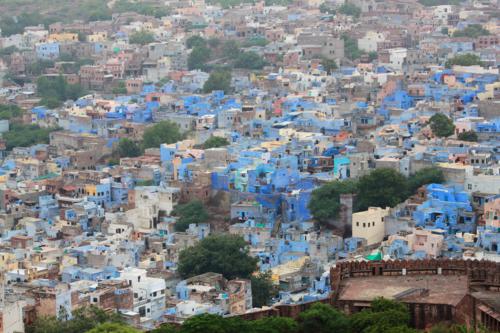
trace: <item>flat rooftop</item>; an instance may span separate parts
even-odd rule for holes
[[[378,297],[383,297],[389,299],[395,299],[395,295],[400,295],[413,289],[427,289],[428,293],[422,295],[409,293],[408,296],[399,299],[409,302],[415,301],[420,303],[456,305],[461,301],[468,291],[466,276],[420,275],[413,275],[411,276],[389,276],[359,277],[349,278],[342,281],[340,289],[339,300],[346,301],[356,301],[369,302]]]

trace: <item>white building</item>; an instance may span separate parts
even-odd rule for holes
[[[127,281],[133,290],[134,296],[133,308],[135,312],[139,313],[141,317],[146,317],[154,319],[161,317],[166,307],[166,284],[164,279],[160,278],[147,277],[147,271],[143,269],[129,267],[120,273],[120,279]]]
[[[384,237],[385,233],[385,225],[384,221],[385,217],[389,215],[390,208],[388,207],[384,209],[379,207],[370,207],[367,211],[360,212],[352,214],[352,236],[355,237],[363,238],[367,240],[367,245],[370,245],[378,243],[382,241]]]

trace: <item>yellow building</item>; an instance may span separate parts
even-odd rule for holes
[[[485,100],[494,99],[495,95],[500,96],[500,81],[499,83],[498,81],[493,83],[485,85],[485,91],[480,93],[478,93],[478,96],[479,100]]]
[[[87,36],[87,41],[90,42],[94,43],[97,42],[103,42],[107,40],[107,32],[97,32],[99,33],[92,34]]]
[[[56,34],[50,34],[47,39],[48,42],[73,42],[78,41],[78,34],[74,33],[60,33]]]

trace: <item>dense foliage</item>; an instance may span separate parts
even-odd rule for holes
[[[340,6],[338,10],[338,12],[345,15],[354,17],[355,18],[359,18],[361,14],[361,8],[360,8],[355,5],[348,2],[346,2]]]
[[[467,131],[459,133],[457,137],[459,138],[457,139],[464,141],[477,142],[478,140],[478,136],[476,132],[472,130],[468,131]]]
[[[233,235],[224,234],[222,235],[212,235],[205,238],[194,246],[181,251],[179,256],[178,271],[183,278],[191,277],[209,272],[213,272],[223,274],[225,278],[229,279],[240,278],[249,278],[253,272],[257,270],[257,259],[249,255],[248,245],[243,238]]]
[[[107,323],[107,325],[112,325],[115,323],[121,323],[121,318],[116,314],[110,314],[101,309],[94,306],[87,307],[75,310],[72,314],[72,319],[64,321],[58,319],[54,317],[38,317],[33,324],[26,327],[26,333],[85,333],[103,323]],[[125,332],[136,332],[134,331],[122,331]],[[121,331],[110,331],[113,332],[123,332]]]
[[[49,143],[49,134],[53,131],[58,130],[58,128],[41,128],[37,125],[27,125],[14,123],[10,125],[10,131],[3,133],[2,137],[6,140],[7,150],[10,150],[16,147],[27,147],[31,146],[35,144],[43,143],[45,144]]]
[[[86,94],[85,90],[78,84],[68,84],[62,75],[55,77],[39,77],[37,80],[37,93],[42,99],[40,104],[48,107],[49,108],[54,108],[60,106],[64,101],[69,100],[75,100],[82,96]]]
[[[346,34],[342,34],[342,38],[344,41],[344,53],[345,57],[351,60],[355,60],[360,58],[363,54],[363,50],[362,52],[358,47],[358,43],[357,40],[351,37]]]
[[[178,217],[175,226],[175,230],[179,232],[183,232],[187,230],[190,224],[197,224],[206,222],[209,219],[209,215],[204,206],[202,202],[198,200],[193,200],[185,204],[180,204],[175,207],[171,214]]]
[[[433,133],[435,135],[438,137],[447,137],[453,134],[455,129],[453,122],[450,118],[445,115],[441,113],[436,113],[430,118],[429,123]]]
[[[143,148],[159,148],[161,144],[165,143],[168,144],[174,143],[182,139],[182,134],[180,133],[178,125],[172,122],[168,121],[161,121],[148,128],[144,131],[143,140]]]
[[[443,183],[445,179],[443,173],[440,169],[433,167],[428,167],[420,170],[413,175],[407,178],[398,172],[392,169],[382,168],[373,170],[371,173],[362,177],[357,180],[334,181],[326,184],[314,190],[309,203],[309,208],[315,220],[322,224],[326,224],[332,220],[337,218],[341,208],[340,199],[341,194],[351,193],[356,195],[353,209],[356,211],[361,211],[365,210],[369,207],[392,207],[400,203],[405,200],[417,190],[421,186],[432,183]]]
[[[139,2],[127,0],[119,0],[115,2],[112,11],[117,13],[130,12],[135,12],[139,14],[150,16],[155,16],[153,17],[160,18],[166,16],[170,13],[170,9],[162,5],[155,5],[145,2]]]
[[[462,30],[458,30],[454,31],[453,36],[454,37],[465,37],[476,38],[480,36],[490,35],[490,33],[488,30],[484,29],[482,25],[478,24],[471,24],[466,27],[466,28]]]
[[[226,146],[230,144],[228,140],[226,138],[222,137],[214,136],[212,136],[203,143],[201,148],[206,149],[223,147]]]
[[[128,138],[121,138],[118,144],[117,150],[119,157],[137,157],[142,155],[142,150],[139,144],[136,142]]]
[[[326,72],[330,74],[335,70],[338,68],[337,64],[335,60],[326,58],[322,58],[321,60],[321,64],[323,68]]]
[[[425,6],[430,6],[449,5],[459,5],[464,0],[419,0],[418,2]]]
[[[234,61],[234,67],[237,68],[250,69],[255,70],[259,70],[263,68],[265,66],[266,62],[261,56],[256,53],[252,51],[248,51],[250,52],[241,52],[239,53]]]
[[[226,94],[231,92],[231,82],[232,76],[230,71],[226,70],[217,70],[212,72],[202,88],[205,93],[211,93],[212,91],[223,90]]]
[[[312,193],[311,199],[309,203],[309,209],[316,220],[322,223],[327,223],[328,221],[337,217],[340,211],[341,206],[340,201],[340,194],[357,193],[357,188],[356,190],[357,183],[354,181],[348,180],[346,181],[334,181],[326,184],[314,190]]]
[[[461,55],[457,55],[452,58],[448,59],[445,64],[445,68],[450,68],[455,65],[460,66],[472,66],[477,65],[482,66],[484,65],[482,61],[481,62],[480,57],[474,54],[463,54]]]
[[[15,105],[1,104],[0,105],[0,120],[12,120],[10,119],[21,117],[23,113],[23,110],[19,107]]]
[[[145,45],[151,43],[153,43],[155,40],[154,34],[145,30],[143,30],[133,33],[129,36],[129,42],[132,44],[136,44]]]
[[[277,288],[272,283],[270,271],[265,273],[260,273],[257,275],[252,275],[251,277],[252,295],[253,307],[260,307],[270,305],[270,302],[273,296],[277,295]]]

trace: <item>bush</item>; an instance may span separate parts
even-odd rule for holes
[[[204,85],[203,90],[206,93],[211,93],[212,91],[223,90],[226,94],[230,92],[231,88],[231,72],[227,70],[217,70],[212,72],[207,80]]]
[[[202,202],[198,200],[193,200],[186,204],[177,205],[172,212],[172,216],[179,216],[175,225],[175,230],[179,232],[183,232],[187,230],[190,224],[197,224],[206,222],[209,218],[208,212],[206,210]]]
[[[435,135],[438,137],[447,137],[453,134],[455,129],[455,127],[452,120],[445,115],[441,113],[436,113],[430,118],[429,123],[433,133]]]
[[[161,144],[165,143],[168,144],[174,143],[182,139],[182,136],[180,132],[178,125],[169,121],[164,121],[157,123],[148,128],[144,131],[143,140],[143,149],[152,148],[159,148]]]

